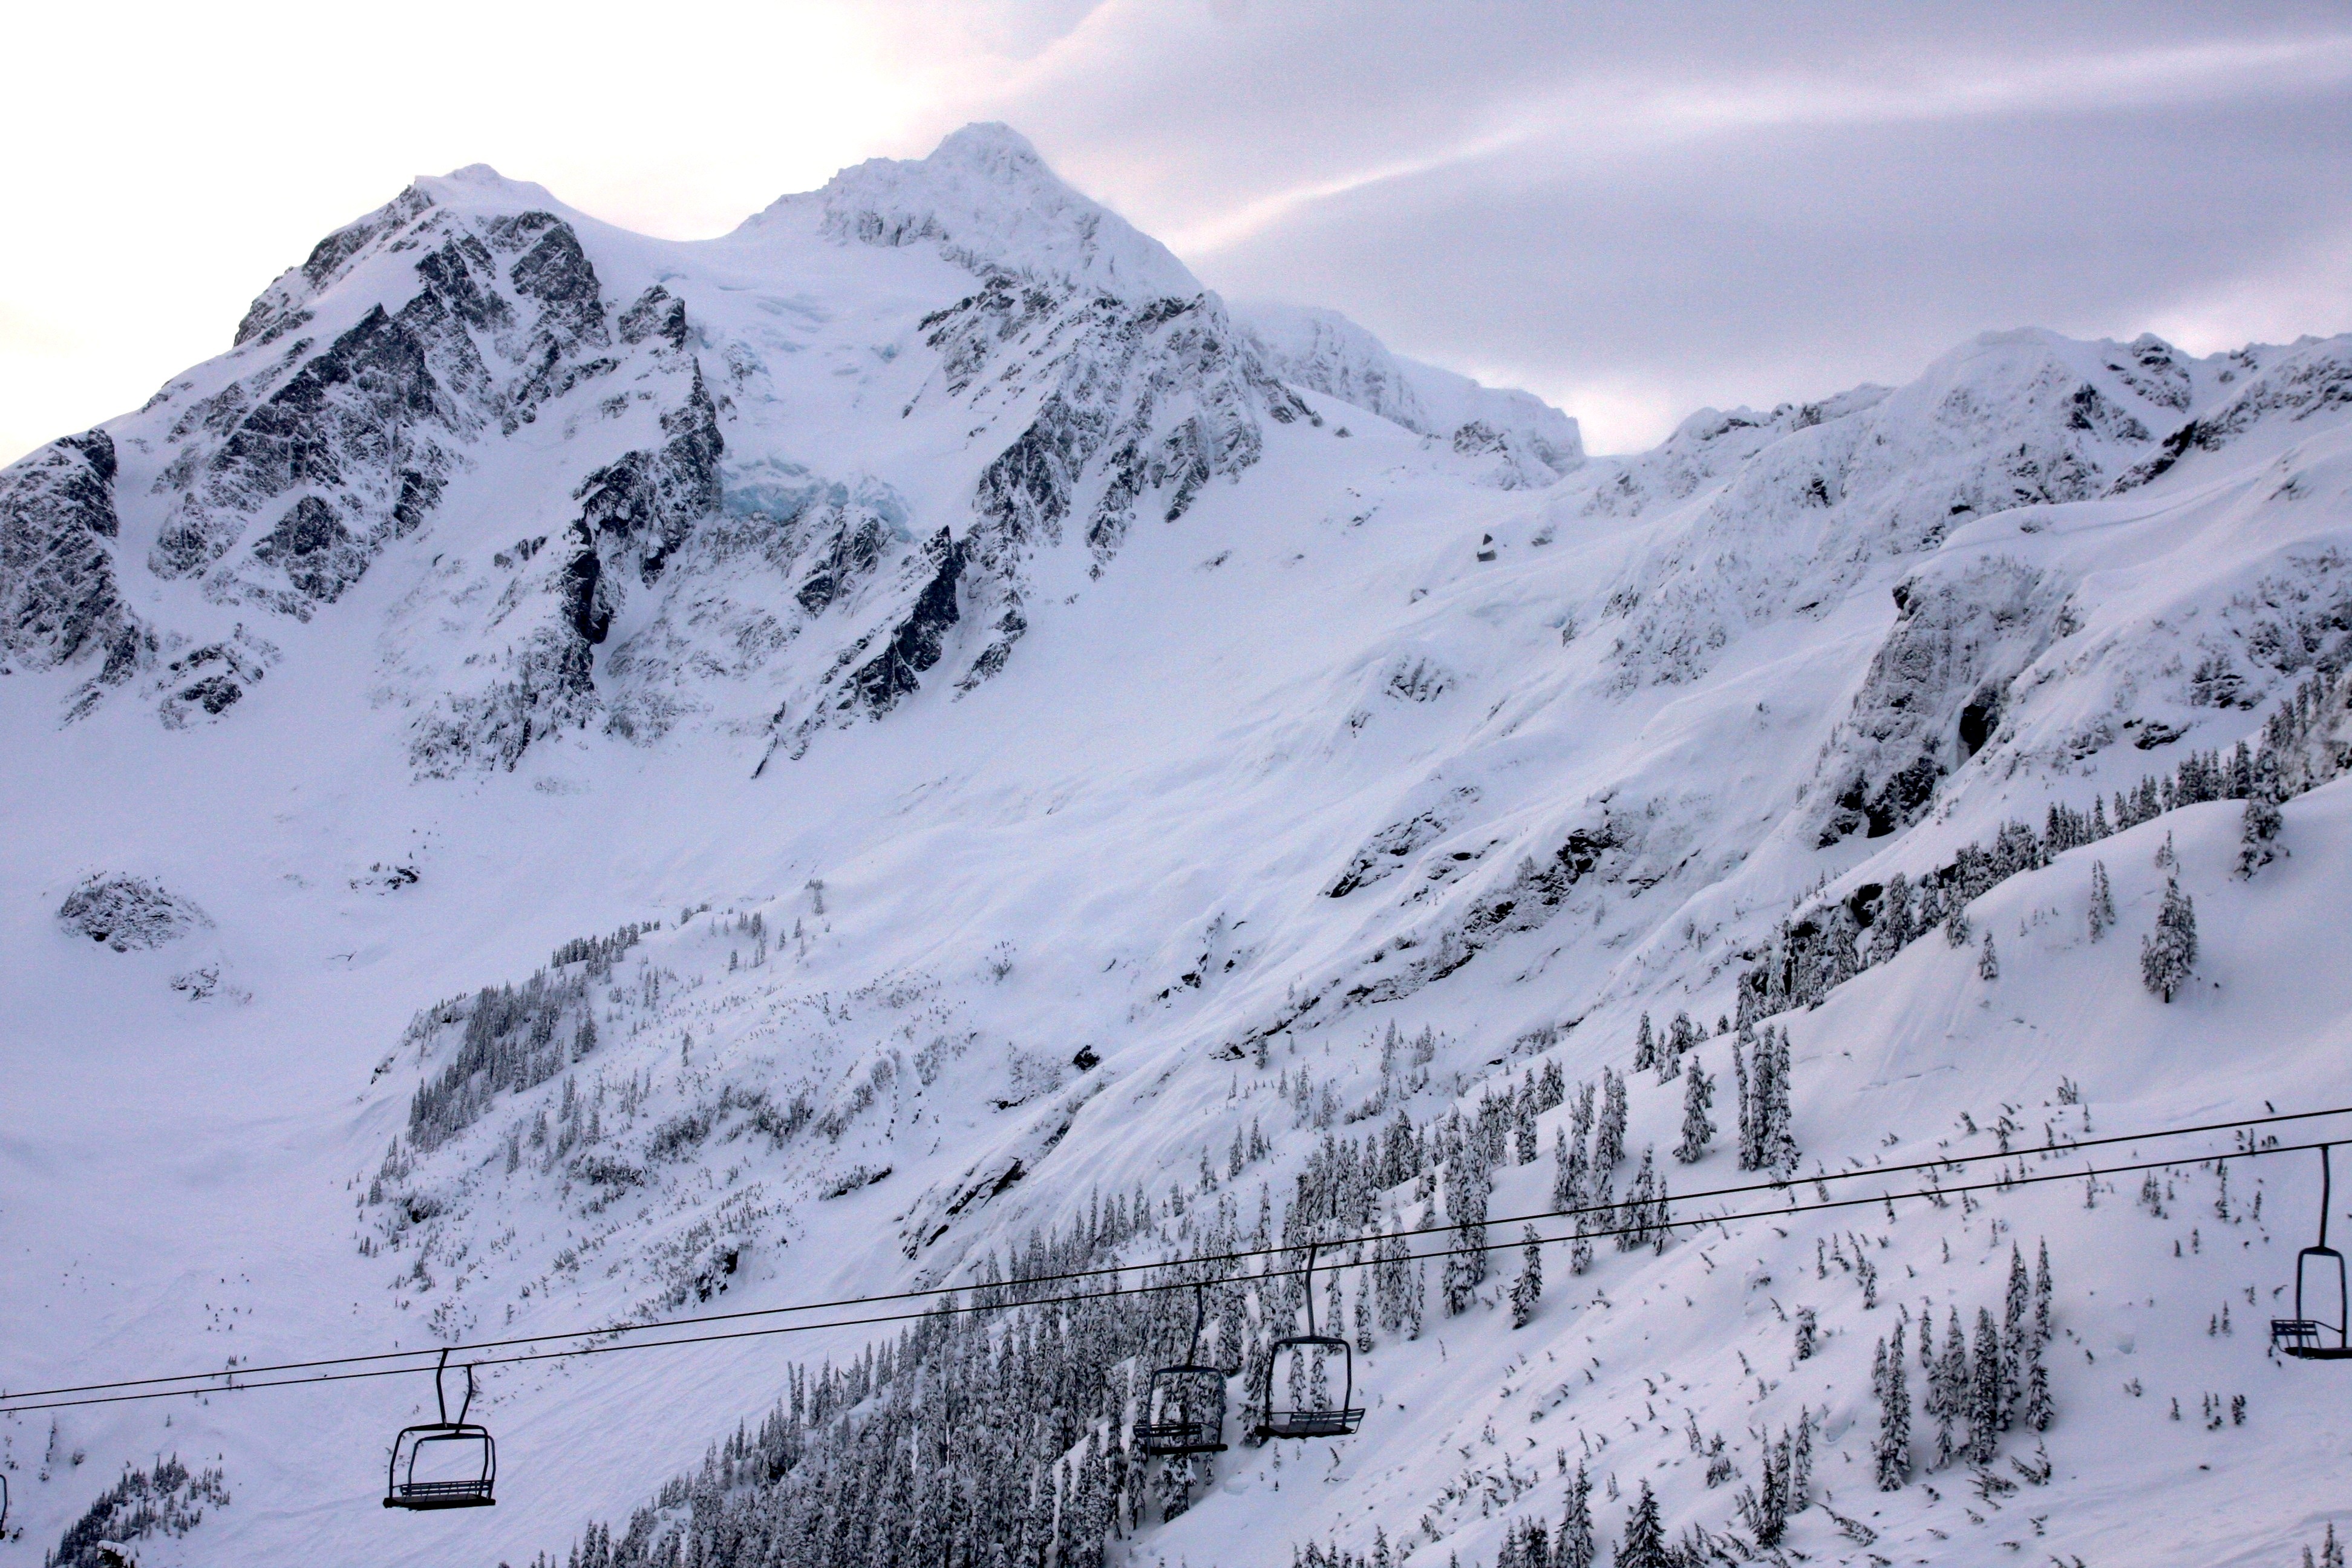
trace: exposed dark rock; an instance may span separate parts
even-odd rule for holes
[[[846,513],[815,551],[814,562],[795,595],[796,600],[810,616],[821,614],[877,569],[888,536],[880,519],[868,512]]]
[[[383,207],[320,240],[302,265],[280,277],[253,302],[236,332],[235,344],[241,345],[252,341],[268,342],[307,319],[306,303],[336,279],[349,262],[374,243],[405,226],[432,205],[430,198],[413,185]]]
[[[254,549],[255,558],[280,568],[296,589],[312,598],[331,603],[363,574],[369,563],[369,553],[339,519],[331,506],[315,496],[305,496]]]
[[[917,676],[935,666],[941,655],[946,633],[958,621],[957,585],[964,565],[964,552],[944,527],[927,547],[926,556],[937,565],[906,618],[895,628],[883,649],[849,677],[840,706],[860,705],[876,718],[920,688]]]
[[[215,719],[242,699],[247,689],[263,679],[267,668],[240,630],[238,638],[200,646],[172,660],[163,672],[174,683],[159,703],[158,715],[167,729],[180,729],[195,721],[198,713]]]
[[[663,286],[656,284],[648,288],[619,318],[619,331],[623,342],[634,345],[656,337],[674,347],[683,347],[688,339],[688,326],[683,301],[669,293]]]
[[[566,536],[572,548],[560,580],[566,622],[587,645],[601,645],[609,631],[612,611],[601,594],[602,564],[585,520],[573,522]]]
[[[663,413],[660,425],[667,439],[658,450],[636,449],[588,477],[574,494],[583,504],[583,521],[598,542],[635,555],[642,581],[649,584],[660,575],[666,558],[683,542],[693,525],[719,509],[723,495],[719,466],[725,446],[698,361],[684,405]]]
[[[153,638],[122,602],[110,547],[119,527],[114,497],[117,456],[108,433],[96,429],[53,442],[0,474],[0,653],[33,668],[54,668],[102,647],[107,655],[101,679],[111,684],[126,679],[152,657]]]
[[[1823,757],[1822,769],[1833,781],[1818,840],[1823,847],[1859,830],[1877,838],[1906,827],[1926,811],[1941,779],[1996,738],[2008,684],[2057,637],[2065,623],[2065,587],[2020,562],[1994,557],[1943,577],[1907,580],[1895,593],[1900,612],[1854,700],[1843,735]]]

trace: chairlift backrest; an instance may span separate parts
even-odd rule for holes
[[[2272,1320],[2271,1337],[2273,1349],[2295,1359],[2316,1360],[2352,1359],[2352,1341],[2347,1341],[2347,1329],[2352,1329],[2352,1289],[2343,1255],[2327,1246],[2327,1226],[2332,1200],[2332,1175],[2329,1145],[2322,1144],[2323,1189],[2317,1245],[2302,1249],[2296,1256],[2294,1318]],[[2305,1287],[2309,1267],[2315,1260],[2320,1263],[2324,1279],[2326,1265],[2332,1263],[2336,1276],[2335,1321],[2331,1322],[2306,1314]]]
[[[1261,1438],[1309,1438],[1349,1435],[1355,1431],[1366,1412],[1353,1404],[1352,1370],[1353,1347],[1345,1338],[1315,1331],[1312,1276],[1316,1246],[1309,1244],[1305,1276],[1308,1332],[1281,1337],[1270,1347],[1262,1373],[1260,1408],[1264,1413],[1255,1432]],[[1277,1404],[1276,1369],[1285,1357],[1326,1357],[1337,1354],[1342,1384],[1338,1405]]]
[[[464,1366],[466,1395],[456,1421],[449,1420],[444,1380],[447,1367],[447,1351],[443,1351],[436,1373],[437,1421],[404,1426],[396,1436],[388,1464],[387,1489],[383,1506],[417,1510],[495,1505],[496,1444],[486,1427],[467,1421],[475,1388],[471,1364]],[[418,1473],[420,1460],[430,1451],[436,1460],[454,1460],[458,1473],[448,1479],[433,1479],[438,1465],[426,1464],[422,1479]]]
[[[1155,1369],[1150,1377],[1145,1420],[1135,1428],[1136,1446],[1147,1456],[1167,1457],[1225,1451],[1222,1437],[1226,1394],[1225,1375],[1222,1369],[1200,1364],[1190,1359],[1196,1354],[1204,1315],[1205,1281],[1196,1285],[1196,1316],[1185,1363]]]

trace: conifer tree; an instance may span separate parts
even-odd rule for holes
[[[1580,1459],[1575,1475],[1570,1482],[1565,1510],[1556,1539],[1555,1568],[1593,1568],[1597,1550],[1590,1507],[1591,1487],[1584,1462]]]
[[[2090,939],[2095,942],[2101,940],[2105,931],[2116,923],[2116,911],[2107,873],[2102,860],[2095,860],[2093,866],[2088,921]]]
[[[2014,1243],[2004,1299],[2002,1349],[2003,1404],[2001,1425],[2005,1430],[2011,1423],[2011,1414],[2023,1395],[2029,1352],[2032,1297],[2031,1281],[2019,1249]]]
[[[1555,1212],[1565,1213],[1576,1207],[1580,1199],[1581,1175],[1580,1149],[1571,1153],[1565,1129],[1556,1129],[1555,1150],[1555,1167],[1551,1189],[1551,1200]]]
[[[1510,1297],[1513,1329],[1524,1327],[1531,1319],[1542,1291],[1540,1249],[1537,1233],[1531,1225],[1523,1229],[1523,1265],[1511,1288]]]
[[[1625,1535],[1615,1558],[1616,1568],[1670,1568],[1657,1504],[1646,1477],[1640,1481],[1637,1500],[1627,1523]]]
[[[2053,1284],[2046,1238],[2040,1240],[2033,1294],[2034,1337],[2040,1343],[2047,1343],[2053,1331],[2051,1323]]]
[[[2154,932],[2143,940],[2141,967],[2144,984],[2168,1004],[2187,982],[2196,962],[2198,947],[2193,904],[2174,878],[2169,879]]]
[[[1962,1450],[1956,1436],[1956,1425],[1967,1419],[1969,1377],[1967,1338],[1955,1305],[1949,1310],[1944,1349],[1934,1379],[1937,1415],[1939,1425],[1936,1462],[1939,1468]]]
[[[1955,949],[1966,946],[1972,934],[1972,928],[1966,911],[1966,900],[1956,889],[1950,898],[1943,927],[1948,945]]]
[[[1985,932],[1977,967],[1979,979],[1990,983],[1998,980],[2000,973],[2000,965],[1995,945],[1994,933],[1989,928]]]
[[[1882,897],[1880,910],[1875,921],[1878,950],[1883,959],[1892,959],[1913,939],[1914,931],[1910,883],[1906,874],[1898,871],[1890,878]]]
[[[1968,1456],[1973,1463],[1988,1464],[1995,1455],[1999,1433],[2004,1424],[2005,1407],[2003,1397],[2002,1358],[1999,1329],[1989,1308],[1979,1307],[1971,1373],[1967,1395],[1969,1435]]]
[[[1759,1169],[1762,1163],[1751,1058],[1759,1055],[1751,1026],[1743,1025],[1735,1039],[1732,1058],[1735,1075],[1735,1090],[1738,1139],[1738,1167],[1743,1170]]]
[[[2278,854],[2273,845],[2283,826],[2283,816],[2278,805],[2265,792],[2255,791],[2247,795],[2242,821],[2241,846],[2236,873],[2242,879],[2251,879],[2256,869],[2271,862]]]
[[[1516,1163],[1519,1164],[1532,1163],[1537,1160],[1539,1151],[1539,1135],[1537,1123],[1538,1110],[1538,1093],[1534,1073],[1530,1072],[1524,1079],[1514,1105],[1514,1140]]]
[[[1714,1083],[1704,1069],[1702,1061],[1695,1055],[1686,1075],[1684,1116],[1681,1141],[1675,1151],[1676,1159],[1685,1163],[1694,1163],[1704,1156],[1716,1131],[1707,1112],[1712,1104]]]
[[[1650,1017],[1645,1010],[1640,1016],[1636,1038],[1633,1066],[1636,1070],[1646,1070],[1657,1066],[1656,1044]]]
[[[1881,1405],[1881,1424],[1874,1452],[1878,1489],[1884,1491],[1898,1491],[1907,1482],[1910,1464],[1909,1443],[1910,1411],[1906,1366],[1903,1325],[1897,1323],[1891,1347],[1882,1340],[1874,1371],[1874,1387]]]
[[[1626,1082],[1623,1077],[1603,1067],[1603,1103],[1596,1130],[1591,1164],[1596,1171],[1610,1172],[1622,1161],[1628,1113]]]

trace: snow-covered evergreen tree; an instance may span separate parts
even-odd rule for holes
[[[1874,1389],[1881,1406],[1881,1424],[1873,1449],[1877,1488],[1884,1491],[1900,1490],[1909,1478],[1910,1459],[1909,1438],[1910,1409],[1905,1358],[1904,1328],[1898,1321],[1891,1343],[1881,1340],[1874,1370]]]
[[[1601,1107],[1601,1121],[1592,1136],[1592,1163],[1595,1170],[1608,1171],[1616,1169],[1618,1162],[1625,1158],[1625,1075],[1602,1068],[1600,1075],[1603,1089]]]
[[[1591,1486],[1585,1464],[1580,1459],[1570,1482],[1564,1512],[1555,1541],[1554,1568],[1593,1568],[1597,1549],[1590,1506]]]
[[[2093,864],[2088,917],[2089,934],[2092,941],[2096,942],[2116,922],[2116,910],[2107,872],[2103,860],[2095,860]]]
[[[1513,1329],[1523,1327],[1531,1320],[1542,1290],[1540,1247],[1537,1233],[1531,1225],[1523,1229],[1522,1268],[1513,1283],[1510,1293]]]
[[[2168,1004],[2188,981],[2199,952],[2193,903],[2174,878],[2169,879],[2153,933],[2143,939],[2141,970],[2144,985]]]
[[[2246,796],[2242,821],[2240,853],[2236,868],[2239,877],[2251,879],[2256,869],[2276,858],[2275,840],[2283,827],[2284,816],[2277,804],[2263,793],[2253,793]]]
[[[1663,1532],[1658,1506],[1647,1478],[1641,1479],[1636,1501],[1628,1519],[1625,1534],[1614,1559],[1615,1568],[1671,1568]]]
[[[1967,1396],[1967,1415],[1969,1427],[1968,1458],[1976,1464],[1989,1463],[1995,1454],[1999,1433],[2007,1422],[2000,1331],[1990,1309],[1979,1307]]]
[[[1695,1054],[1685,1078],[1685,1106],[1681,1139],[1675,1154],[1681,1163],[1693,1163],[1704,1156],[1717,1130],[1707,1113],[1712,1104],[1714,1083]]]
[[[1977,972],[1980,980],[1990,982],[1998,980],[2000,970],[1992,931],[1988,929],[1985,933],[1977,965]]]

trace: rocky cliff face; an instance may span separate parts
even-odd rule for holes
[[[1316,418],[1167,251],[1061,183],[1015,134],[976,126],[919,163],[860,164],[813,196],[789,198],[715,247],[661,247],[609,233],[481,167],[425,182],[326,240],[254,302],[230,353],[174,383],[118,428],[142,457],[124,530],[109,430],[61,443],[6,476],[8,651],[28,668],[105,660],[73,714],[163,657],[246,636],[243,655],[206,657],[205,688],[149,693],[177,720],[222,717],[270,663],[258,626],[304,622],[348,601],[394,543],[417,539],[388,595],[387,689],[407,712],[410,763],[422,776],[511,766],[547,736],[587,730],[645,743],[704,717],[801,752],[823,728],[881,716],[935,680],[965,691],[1003,668],[1028,626],[1038,552],[1076,552],[1098,574],[1140,514],[1177,521],[1206,484],[1236,478],[1260,457],[1263,422]],[[920,435],[887,460],[841,472],[809,423],[848,415],[888,383],[890,414]],[[866,340],[855,383],[810,385],[791,360],[848,315]],[[823,300],[765,291],[744,317],[730,294],[794,287],[795,258],[829,253],[835,279]],[[122,607],[123,573],[174,588],[153,631]],[[880,299],[841,259],[865,250],[932,252],[940,266],[875,261]],[[260,618],[230,628],[197,605]],[[961,421],[954,454],[928,450]]]

